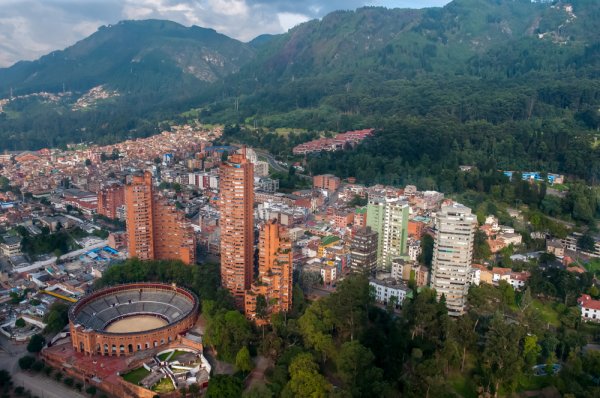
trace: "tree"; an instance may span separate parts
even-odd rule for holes
[[[595,250],[595,241],[593,237],[587,234],[584,234],[578,239],[577,244],[581,250],[589,253],[593,253]]]
[[[282,395],[285,397],[310,398],[323,398],[328,397],[332,387],[330,383],[319,373],[319,369],[311,354],[307,353],[303,353],[296,356],[292,361],[289,367],[290,380],[286,386]]]
[[[532,367],[537,363],[537,359],[540,354],[542,350],[541,346],[538,343],[538,339],[536,335],[533,334],[525,336],[524,340],[523,357],[526,367],[528,370]]]
[[[68,321],[68,305],[62,303],[57,301],[50,306],[50,310],[46,316],[45,321],[47,325],[44,332],[53,333],[58,333],[67,325]]]
[[[242,394],[242,398],[273,398],[273,393],[266,385],[262,384],[259,384],[255,385],[251,388],[247,390]]]
[[[215,375],[210,379],[206,394],[206,398],[239,398],[242,394],[243,388],[242,383],[238,378],[228,375]]]
[[[355,397],[368,396],[381,396],[383,389],[383,385],[382,380],[384,372],[373,364],[375,357],[371,351],[355,340],[343,344],[336,362],[339,375],[347,390]]]
[[[482,260],[487,260],[491,255],[491,250],[487,241],[487,235],[482,230],[478,230],[475,232],[474,243],[474,252],[473,254],[475,259]]]
[[[251,337],[251,331],[249,323],[243,315],[237,311],[220,311],[215,315],[208,319],[205,337],[206,344],[216,346],[219,357],[228,362],[233,363],[238,352],[243,347],[247,345]]]
[[[332,318],[336,327],[336,331],[339,337],[345,342],[347,338],[351,341],[360,337],[367,323],[367,310],[372,301],[369,282],[367,277],[363,275],[353,275],[344,279],[338,286],[336,291],[328,297],[326,303],[331,309]]]
[[[512,391],[515,386],[522,369],[522,356],[519,348],[522,332],[518,326],[514,324],[505,322],[501,313],[497,312],[492,319],[489,329],[485,336],[486,341],[481,361],[481,365],[485,378],[493,387],[494,396],[498,395],[500,384],[507,391]]]
[[[513,306],[515,303],[515,295],[514,288],[507,282],[503,280],[499,282],[498,289],[500,290],[502,299],[504,305],[508,307]]]
[[[41,351],[45,344],[45,340],[43,336],[39,334],[34,334],[31,338],[27,346],[27,351],[33,353],[37,353]]]
[[[6,370],[2,369],[1,371],[0,369],[0,387],[3,388],[9,386],[12,382],[12,377],[10,373]]]
[[[26,326],[26,323],[24,319],[22,318],[18,318],[15,322],[15,326],[19,328],[22,328]]]
[[[86,389],[86,393],[87,393],[92,396],[94,396],[97,392],[97,388],[94,386],[90,386]]]
[[[240,349],[236,355],[235,362],[235,368],[243,373],[247,373],[251,371],[253,367],[253,363],[251,359],[249,349],[245,346]]]
[[[35,357],[27,355],[22,357],[21,357],[18,362],[20,368],[24,370],[30,370],[32,366],[35,361]]]
[[[433,255],[434,241],[433,237],[428,234],[424,234],[421,238],[421,253],[419,259],[419,261],[428,267],[431,267]]]
[[[314,348],[317,352],[321,354],[322,361],[325,362],[327,358],[333,355],[335,351],[335,347],[333,342],[333,338],[330,334],[334,325],[331,311],[326,304],[326,300],[318,300],[310,305],[298,321],[301,333],[304,339],[305,345],[310,348]]]
[[[85,159],[85,166],[88,167],[92,165],[92,161],[89,159]]]

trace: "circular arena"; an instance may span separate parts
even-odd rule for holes
[[[196,295],[186,289],[174,285],[159,283],[133,283],[100,289],[84,297],[69,309],[69,321],[72,343],[74,351],[92,355],[114,356],[131,355],[137,352],[152,349],[166,345],[176,340],[179,335],[188,331],[195,323],[198,317],[199,301]]]

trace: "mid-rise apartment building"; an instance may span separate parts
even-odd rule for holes
[[[125,188],[122,184],[114,183],[104,187],[98,192],[97,203],[97,213],[106,217],[113,219],[119,218],[119,208],[125,205]]]
[[[194,264],[196,250],[195,235],[190,223],[185,218],[183,214],[154,192],[151,172],[146,172],[142,175],[134,175],[131,182],[125,188],[126,221],[128,241],[129,256],[138,258],[142,260],[167,260],[178,259],[188,264]]]
[[[339,177],[329,174],[319,175],[313,177],[313,189],[320,189],[325,190],[329,192],[334,192],[339,189],[341,182]]]
[[[378,233],[367,226],[359,229],[355,234],[350,245],[350,267],[353,272],[360,273],[366,273],[370,274],[376,271],[377,263]]]

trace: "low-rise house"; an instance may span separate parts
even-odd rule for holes
[[[20,246],[21,244],[21,238],[17,236],[4,236],[3,239],[4,243],[0,243],[0,250],[4,256],[10,257],[11,256],[15,256],[21,254]]]
[[[387,305],[394,296],[396,299],[396,306],[401,306],[403,302],[410,290],[404,283],[394,278],[378,279],[372,277],[369,281],[370,286],[372,287],[375,294],[375,298],[376,302]]]
[[[584,321],[600,322],[600,300],[596,300],[592,299],[590,295],[584,294],[578,299],[578,303],[581,311],[581,319]]]
[[[564,256],[565,252],[565,246],[563,241],[558,239],[551,239],[553,240],[548,240],[546,243],[546,251],[547,253],[555,255],[557,257],[561,258]]]

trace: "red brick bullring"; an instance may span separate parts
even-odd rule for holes
[[[140,351],[148,350],[167,345],[177,340],[178,336],[185,333],[196,323],[199,313],[199,300],[195,294],[186,289],[169,284],[157,283],[131,283],[98,290],[84,297],[71,307],[69,311],[69,323],[71,335],[72,346],[75,351],[88,355],[115,356],[132,355]],[[113,321],[124,318],[130,315],[145,315],[145,311],[139,311],[131,314],[121,313],[116,317],[100,327],[90,327],[91,320],[86,326],[77,321],[81,311],[88,313],[95,311],[89,305],[99,299],[108,306],[110,302],[115,302],[115,295],[126,292],[137,293],[145,292],[152,293],[161,292],[165,294],[165,298],[178,296],[191,304],[191,310],[177,316],[178,320],[172,321],[166,316],[161,317],[170,323],[155,329],[138,332],[115,333],[105,331],[104,328]],[[169,304],[161,301],[165,305]]]

